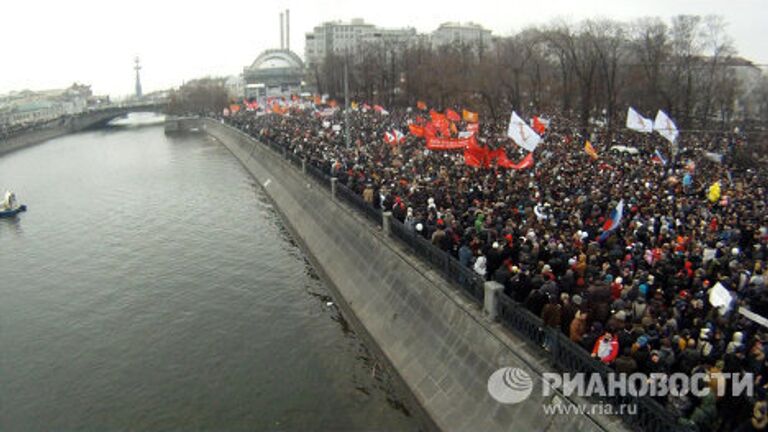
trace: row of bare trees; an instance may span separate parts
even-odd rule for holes
[[[739,58],[721,17],[682,15],[667,21],[656,18],[643,18],[628,22],[600,19],[571,23],[560,21],[526,29],[512,36],[497,38],[492,46],[452,45],[432,47],[424,37],[411,42],[384,42],[365,46],[352,55],[341,56],[332,54],[310,71],[310,80],[315,82],[319,90],[338,98],[343,97],[343,68],[347,64],[351,98],[393,105],[413,105],[418,99],[440,107],[458,105],[473,108],[494,116],[505,114],[511,106],[521,110],[570,112],[585,126],[598,119],[613,127],[622,119],[628,104],[652,116],[657,109],[665,109],[685,129],[719,126],[731,127],[733,121],[748,118],[764,121],[768,119],[768,82],[760,69]]]
[[[221,113],[222,109],[229,105],[229,98],[224,78],[215,78],[207,77],[189,81],[185,83],[177,90],[173,90],[169,96],[169,101],[168,112],[172,114],[202,114]]]

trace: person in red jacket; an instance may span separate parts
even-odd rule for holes
[[[606,330],[603,336],[599,337],[594,346],[592,353],[592,357],[598,357],[603,363],[608,364],[612,363],[617,356],[619,351],[619,345],[618,340],[614,338],[610,330]]]

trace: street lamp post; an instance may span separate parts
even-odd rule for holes
[[[350,147],[349,116],[349,110],[350,106],[349,102],[348,81],[348,56],[345,56],[344,71],[344,87],[345,107],[344,112],[345,134],[345,143],[347,148],[351,148]]]

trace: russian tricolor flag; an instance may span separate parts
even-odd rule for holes
[[[603,232],[598,240],[601,242],[606,240],[612,231],[616,229],[620,225],[623,213],[624,202],[622,198],[615,208],[611,213],[609,217],[606,221],[603,226]]]
[[[656,149],[653,156],[652,157],[652,161],[659,163],[660,163],[664,166],[666,166],[667,161],[665,160],[661,154],[658,149]]]

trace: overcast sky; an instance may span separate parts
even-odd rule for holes
[[[143,63],[142,80],[145,92],[177,86],[185,80],[206,75],[236,75],[264,49],[279,47],[279,11],[291,8],[291,48],[303,58],[304,34],[323,21],[358,17],[382,27],[414,27],[420,32],[431,32],[444,21],[474,21],[492,30],[495,35],[510,35],[529,25],[545,23],[558,17],[574,20],[598,16],[626,20],[644,16],[670,17],[679,14],[721,14],[729,24],[728,31],[741,55],[763,65],[768,62],[768,0],[508,0],[504,1],[472,0],[415,1],[411,0],[276,0],[188,1],[136,0],[127,1],[53,0],[4,1],[0,18],[0,38],[3,42],[0,93],[23,89],[63,88],[75,81],[91,84],[95,93],[116,96],[133,93],[133,58],[138,55]]]

